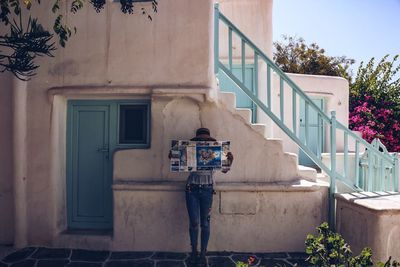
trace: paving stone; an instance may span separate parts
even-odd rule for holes
[[[16,249],[11,245],[0,245],[0,263],[2,259],[13,252],[17,251],[17,249]]]
[[[184,263],[182,262],[184,261],[159,261],[157,262],[156,263],[156,267],[185,267]]]
[[[101,262],[105,261],[108,257],[110,253],[109,251],[100,251],[84,250],[79,249],[75,250],[72,250],[71,261],[78,261],[97,262]]]
[[[123,252],[96,251],[79,249],[47,248],[37,248],[29,247],[17,251],[10,254],[0,262],[0,267],[56,267],[60,266],[77,267],[177,267],[190,267],[188,253],[162,252],[131,252],[127,251]],[[306,267],[312,266],[304,260],[309,256],[302,252],[296,252],[288,253],[284,252],[276,253],[247,253],[224,251],[213,251],[207,253],[208,267],[235,267],[235,262],[241,261],[246,263],[250,256],[254,256],[256,260],[252,266],[257,267],[287,267],[291,266]]]
[[[225,251],[210,251],[212,252],[207,252],[207,254],[205,255],[210,256],[230,256],[234,253],[233,252]]]
[[[143,259],[148,258],[153,255],[153,252],[112,252],[110,259],[116,259],[121,260],[126,259],[124,260],[135,259]]]
[[[56,260],[52,259],[50,260],[39,260],[37,263],[36,267],[62,267],[66,266],[69,262],[69,260],[65,259],[60,259]]]
[[[187,267],[197,267],[197,264],[195,263],[191,263],[190,264],[189,259],[188,257],[185,261]]]
[[[279,252],[277,253],[255,253],[256,256],[260,258],[269,259],[286,259],[288,256],[289,255],[285,252]]]
[[[308,258],[309,255],[307,253],[301,252],[290,252],[288,253],[289,257],[289,258],[298,259],[304,259]]]
[[[37,249],[33,247],[26,247],[28,248],[24,248],[10,254],[5,257],[2,261],[6,263],[11,263],[15,262],[20,261],[29,257]]]
[[[307,262],[303,259],[288,259],[288,261],[292,263],[294,266],[303,267],[309,267],[313,266],[313,265]]]
[[[103,265],[103,263],[84,262],[71,262],[66,266],[71,267],[102,267]]]
[[[155,259],[164,260],[184,260],[187,256],[187,254],[185,253],[181,253],[163,252],[157,252],[150,258]]]
[[[36,260],[31,259],[27,259],[17,263],[13,263],[13,264],[9,266],[13,267],[31,267],[35,266]]]
[[[218,257],[208,257],[208,263],[209,267],[235,267],[235,265],[233,261],[230,258],[226,257],[222,257],[216,256]]]
[[[65,259],[69,258],[71,251],[70,249],[54,248],[38,248],[38,250],[30,257],[37,259]]]
[[[267,267],[286,267],[293,266],[287,262],[283,260],[269,259],[262,259],[260,263],[260,266]]]
[[[105,267],[152,267],[154,266],[154,262],[150,260],[120,260],[116,261],[110,261],[106,262]]]

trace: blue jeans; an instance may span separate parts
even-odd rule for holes
[[[212,185],[187,185],[186,192],[186,204],[188,212],[189,218],[189,230],[192,252],[197,251],[198,236],[199,228],[199,223],[201,228],[201,252],[205,253],[206,252],[210,234],[210,213],[212,205],[213,195],[213,189]]]

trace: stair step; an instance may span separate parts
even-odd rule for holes
[[[298,165],[299,174],[300,174],[302,178],[306,179],[306,180],[315,182],[317,178],[317,173],[316,169],[309,167],[301,165]]]
[[[322,172],[323,173],[318,173],[317,175],[317,179],[322,181],[330,183],[329,182],[330,178],[329,177],[326,173]]]
[[[233,110],[233,112],[237,114],[243,118],[251,127],[255,131],[263,136],[270,144],[272,149],[283,151],[283,143],[281,138],[265,138],[266,128],[266,124],[257,123],[251,124],[252,113],[251,109],[245,108],[236,108],[236,94],[231,92],[219,92],[218,97],[221,103],[229,109]],[[317,178],[317,171],[312,168],[300,165],[298,165],[298,169],[297,173],[302,179],[313,182],[316,182]],[[298,160],[298,155],[294,153],[284,152],[285,156],[285,162],[293,162],[290,164],[297,164]]]
[[[265,136],[266,126],[265,124],[260,124],[256,123],[258,124],[251,124],[251,126],[255,131],[259,133],[263,136]]]
[[[280,143],[283,144],[283,142],[281,138],[265,138],[270,141],[275,141]]]
[[[236,110],[237,114],[239,114],[243,119],[244,117],[245,121],[250,123],[251,121],[251,110],[246,108],[236,108]]]
[[[231,92],[219,92],[218,98],[229,108],[236,108],[236,94]]]

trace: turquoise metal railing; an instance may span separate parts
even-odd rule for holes
[[[395,164],[393,165],[379,157],[374,153],[367,149],[360,158],[360,172],[357,180],[358,186],[365,189],[365,191],[398,191],[398,164],[397,153],[389,153],[386,148],[378,138],[376,138],[370,143],[374,147],[387,157],[394,159]]]
[[[393,156],[387,155],[352,132],[346,127],[336,120],[336,114],[333,110],[329,116],[314,103],[307,95],[248,38],[230,21],[219,11],[218,4],[215,5],[214,52],[215,75],[225,75],[233,81],[256,105],[259,109],[270,117],[322,170],[330,176],[329,209],[329,219],[330,225],[334,226],[335,220],[335,204],[336,180],[340,181],[355,191],[368,190],[350,175],[350,155],[354,154],[354,165],[359,167],[361,146],[367,148],[370,158],[375,157],[380,161],[382,166],[390,171],[393,177],[398,177],[397,155]],[[330,148],[330,164],[325,164],[322,160],[320,148],[315,153],[310,147],[310,112],[316,113],[318,122],[318,143],[322,143],[323,130],[331,136],[325,146]],[[303,140],[299,137],[298,112],[298,102],[301,98],[305,103],[305,111],[304,126],[305,136]],[[343,166],[337,167],[336,150],[338,146],[343,148]],[[220,55],[221,34],[225,29],[227,33],[227,39],[224,54]],[[255,79],[255,92],[265,92],[257,95],[245,86],[245,81],[250,78]],[[245,77],[245,64],[254,64],[254,77]],[[274,88],[271,86],[273,78],[273,71],[279,80],[279,89],[273,92]],[[241,77],[235,76],[232,71],[234,64],[242,67]],[[279,96],[278,108],[272,106],[272,98],[275,94]],[[349,146],[350,141],[355,144],[355,151],[350,151]],[[360,169],[355,167],[355,177],[359,177]],[[233,44],[239,45],[241,49],[234,49]],[[260,77],[265,77],[263,81],[259,83]],[[259,91],[261,84],[265,85],[263,89]],[[371,172],[369,178],[373,179]],[[392,166],[389,170],[386,166]],[[288,108],[291,112],[287,113]]]

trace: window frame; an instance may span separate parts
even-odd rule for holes
[[[119,101],[115,104],[117,104],[117,112],[116,131],[117,129],[116,136],[116,144],[115,144],[117,149],[146,149],[151,147],[151,104],[150,100],[130,100],[128,101]],[[145,106],[146,115],[145,116],[145,125],[146,131],[145,142],[141,143],[120,143],[120,132],[121,106]]]

